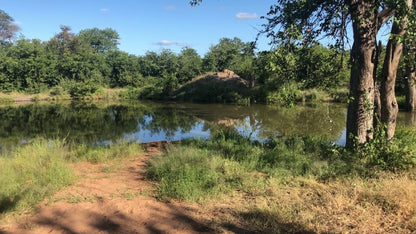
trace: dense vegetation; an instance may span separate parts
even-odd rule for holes
[[[16,92],[32,93],[49,92],[52,96],[69,95],[74,98],[81,98],[99,91],[103,87],[111,88],[124,87],[129,87],[130,91],[123,96],[131,98],[166,99],[176,90],[194,78],[202,74],[230,69],[247,81],[251,81],[256,84],[254,89],[245,95],[253,100],[294,104],[298,90],[309,89],[317,89],[331,91],[347,87],[348,63],[341,64],[341,52],[318,44],[289,47],[280,47],[272,51],[255,52],[253,43],[243,42],[238,38],[221,38],[218,44],[211,46],[207,54],[202,58],[194,49],[186,47],[178,54],[174,53],[168,49],[164,49],[159,52],[148,51],[144,56],[137,56],[118,50],[119,34],[110,28],[104,29],[97,28],[81,30],[78,34],[72,33],[70,27],[61,25],[61,31],[48,41],[21,38],[14,41],[2,41],[0,48],[0,92]],[[218,101],[227,101],[219,97]]]

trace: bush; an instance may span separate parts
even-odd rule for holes
[[[299,96],[299,91],[297,83],[291,82],[290,83],[286,83],[279,87],[280,88],[276,91],[272,92],[267,95],[266,100],[268,104],[277,104],[281,106],[288,107],[292,107],[295,105],[298,94]]]
[[[74,83],[70,88],[69,93],[72,98],[77,99],[81,99],[87,96],[90,96],[94,94],[99,88],[99,86],[95,84],[87,82],[76,82],[78,83]]]
[[[50,95],[55,96],[60,96],[65,94],[66,93],[63,87],[59,86],[57,86],[53,87],[50,91]]]

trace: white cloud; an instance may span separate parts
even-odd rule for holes
[[[107,12],[111,10],[104,8],[99,10],[102,12]]]
[[[164,9],[167,10],[174,10],[175,8],[175,6],[165,6]]]
[[[176,41],[162,40],[159,42],[153,43],[154,45],[165,46],[181,46],[183,47],[190,46],[190,44],[182,42]]]
[[[20,21],[14,21],[12,22],[16,25],[22,25],[24,23]]]
[[[237,13],[236,16],[237,19],[243,19],[241,20],[250,19],[254,19],[258,18],[258,15],[256,13],[250,14],[252,13],[239,12],[241,13]]]

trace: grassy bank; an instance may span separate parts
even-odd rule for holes
[[[393,146],[382,142],[376,142],[356,152],[348,152],[323,139],[308,137],[271,140],[264,144],[250,142],[229,130],[218,130],[215,137],[210,141],[188,140],[181,145],[168,148],[165,156],[152,159],[149,164],[148,178],[159,182],[157,190],[160,199],[178,199],[197,202],[210,205],[225,204],[229,207],[231,223],[237,223],[249,230],[275,233],[304,231],[317,232],[412,232],[416,230],[416,173],[414,168],[416,148],[412,143],[416,138],[412,130],[398,130],[398,138]]]
[[[0,93],[0,103],[23,102],[46,101],[71,100],[75,98],[71,96],[69,92],[56,87],[48,91],[35,94],[14,92],[6,93]],[[77,96],[76,99],[89,100],[101,100],[105,99],[118,100],[120,97],[120,93],[125,92],[127,89],[115,89],[101,88],[91,94],[91,92],[81,96]]]
[[[13,149],[2,149],[0,156],[0,217],[5,214],[12,212],[23,212],[30,209],[36,204],[56,191],[75,182],[77,179],[70,165],[72,163],[82,161],[88,161],[93,163],[104,162],[114,166],[123,158],[138,154],[141,150],[140,144],[126,143],[114,144],[106,146],[91,146],[72,144],[59,140],[51,140],[37,139],[26,145],[20,146]]]

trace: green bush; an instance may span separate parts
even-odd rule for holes
[[[277,91],[272,92],[267,95],[266,100],[268,104],[275,104],[286,107],[293,107],[296,103],[297,95],[298,97],[300,90],[299,92],[298,86],[297,84],[293,82],[289,82],[284,84],[279,87]]]
[[[77,99],[81,99],[85,97],[93,95],[99,88],[99,86],[95,84],[87,82],[76,82],[78,83],[74,83],[70,88],[69,93],[72,98]]]
[[[53,87],[50,91],[50,95],[55,96],[60,96],[65,94],[66,93],[63,87],[61,86],[57,86]]]

